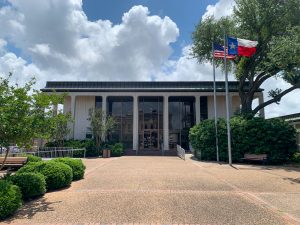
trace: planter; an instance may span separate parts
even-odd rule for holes
[[[103,149],[103,158],[110,158],[111,152],[111,150],[109,149]]]

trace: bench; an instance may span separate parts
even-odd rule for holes
[[[5,160],[4,167],[7,168],[17,168],[21,167],[27,163],[28,158],[26,157],[7,157],[6,162]],[[3,162],[5,157],[0,157],[0,166],[1,166]]]
[[[263,162],[264,165],[267,164],[267,154],[248,154],[246,153],[242,159],[244,161],[259,161]]]

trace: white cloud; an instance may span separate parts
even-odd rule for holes
[[[82,9],[82,1],[63,1],[57,0],[41,1],[29,0],[25,2],[20,0],[10,0],[11,6],[1,7],[0,18],[1,24],[5,33],[0,33],[0,38],[6,39],[22,50],[24,57],[31,59],[33,65],[41,71],[47,73],[41,75],[43,81],[52,80],[59,76],[60,80],[151,80],[151,75],[159,71],[163,63],[168,59],[172,52],[171,43],[176,41],[179,31],[176,24],[168,17],[151,16],[147,7],[135,6],[125,13],[120,24],[114,25],[109,21],[101,20],[90,22]],[[8,21],[14,21],[13,25]],[[49,77],[46,74],[53,74]]]
[[[279,104],[274,103],[266,107],[265,108],[265,113],[267,118],[275,117],[281,115],[286,115],[294,113],[299,113],[300,111],[300,106],[299,102],[300,90],[298,89],[289,93],[282,98]],[[292,86],[283,80],[283,79],[279,78],[275,79],[276,78],[271,78],[266,81],[261,87],[265,89],[264,94],[265,100],[271,99],[268,96],[268,92],[269,90],[277,88],[282,90],[282,91],[287,89],[288,88]]]
[[[220,0],[214,5],[208,5],[206,9],[206,12],[203,14],[202,19],[204,19],[210,16],[214,16],[217,19],[221,19],[219,18],[224,17],[232,14],[233,12],[233,8],[235,4],[234,0]]]
[[[165,63],[163,67],[161,72],[157,73],[155,77],[156,80],[177,81],[213,81],[213,67],[209,62],[205,63],[199,64],[196,59],[191,57],[191,45],[187,46],[183,47],[181,57],[177,60],[170,60]],[[223,81],[225,80],[225,76],[220,68],[216,68],[216,80]],[[229,75],[229,80],[235,80],[231,73]]]

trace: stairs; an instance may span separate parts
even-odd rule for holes
[[[124,155],[129,156],[160,156],[177,156],[177,151],[175,150],[168,150],[163,152],[160,150],[138,150],[138,152],[135,151],[130,149],[131,150],[125,150]]]

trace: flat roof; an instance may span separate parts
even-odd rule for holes
[[[52,91],[61,92],[149,92],[190,92],[213,92],[213,82],[209,81],[47,81],[45,88],[42,88],[41,91],[46,92],[54,92]],[[238,86],[239,82],[235,81],[231,81],[228,83],[229,91],[232,92],[238,92]],[[217,92],[225,92],[225,82],[218,81],[216,84],[216,88]],[[245,91],[248,89],[248,83],[246,83]],[[258,91],[261,92],[262,88]]]
[[[288,122],[300,122],[300,113],[293,113],[295,114],[283,115],[285,116],[273,117],[275,118],[279,118],[283,119]]]

